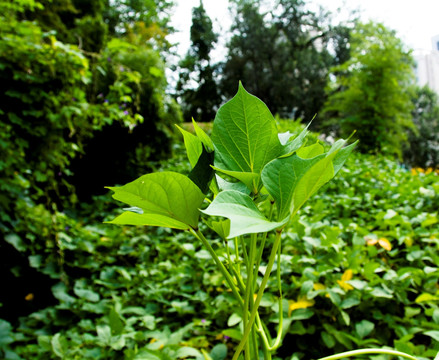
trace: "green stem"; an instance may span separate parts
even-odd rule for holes
[[[237,271],[240,275],[241,274],[240,259],[239,252],[238,241],[237,237],[234,238],[235,252],[235,261],[237,264]]]
[[[403,357],[413,360],[417,360],[416,358],[408,354],[397,351],[385,349],[360,349],[358,350],[350,351],[318,359],[319,360],[333,360],[360,355],[365,354],[385,354]]]
[[[280,269],[281,265],[281,245],[280,243],[278,249],[277,266],[277,270],[276,272],[278,285],[279,295],[279,324],[277,336],[274,343],[270,348],[269,350],[272,351],[276,349],[280,346],[282,337],[283,327],[283,315],[282,294],[282,286]]]
[[[260,303],[266,286],[270,276],[271,270],[273,266],[276,256],[279,244],[280,244],[281,238],[282,228],[276,232],[276,236],[271,253],[269,259],[265,273],[258,292],[257,297],[254,303],[253,309],[252,309],[247,327],[245,327],[243,336],[236,350],[232,360],[237,360],[248,340],[249,335],[252,327],[255,320],[257,311]]]
[[[223,264],[209,243],[199,229],[195,230],[191,228],[190,230],[195,237],[201,241],[212,257],[217,265],[220,271],[224,277],[232,291],[235,297],[238,301],[241,307],[244,303],[242,298],[237,289],[232,277]]]
[[[261,262],[263,254],[263,252],[268,233],[266,231],[262,236],[261,243],[259,247],[257,257],[255,271],[254,277],[256,278],[258,274],[259,268],[259,266]],[[273,214],[274,206],[274,202],[271,202],[271,204],[269,212],[268,218],[271,222],[271,220]]]
[[[251,324],[249,324],[249,316],[248,314],[253,307],[253,288],[254,290],[253,281],[253,271],[255,258],[256,254],[257,234],[251,234],[250,249],[246,268],[247,272],[247,277],[246,282],[244,302],[243,313],[244,311],[243,318],[243,322],[244,328],[252,328]],[[254,343],[255,337],[252,332],[252,338],[253,352],[254,350]],[[247,352],[248,350],[246,346],[245,356],[247,356]]]

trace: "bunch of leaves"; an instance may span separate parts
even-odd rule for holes
[[[214,121],[211,139],[194,121],[196,136],[181,129],[184,137],[188,158],[193,168],[188,176],[173,172],[158,172],[145,175],[121,187],[112,187],[114,198],[132,206],[111,222],[117,224],[158,226],[190,231],[201,241],[221,272],[241,309],[243,324],[243,333],[233,359],[237,359],[245,347],[245,357],[257,356],[258,347],[257,332],[261,346],[264,350],[264,358],[271,359],[270,353],[280,345],[282,320],[280,316],[279,332],[275,343],[269,339],[258,315],[258,310],[280,243],[282,230],[310,197],[339,171],[355,144],[343,148],[346,140],[338,140],[326,153],[323,146],[318,143],[305,147],[307,129],[296,135],[289,133],[278,134],[274,118],[262,101],[246,92],[241,83],[237,95],[219,109]],[[214,197],[203,213],[214,218],[208,221],[209,225],[225,242],[227,260],[221,260],[199,228],[200,209],[210,188]],[[268,232],[277,230],[261,285],[257,285],[257,276]],[[232,260],[227,239],[234,239],[234,260]],[[245,281],[241,272],[241,263],[246,264]],[[229,220],[213,221],[216,217],[225,217]],[[232,178],[234,182],[226,181],[221,176]],[[266,208],[271,206],[270,214],[264,214]],[[251,239],[243,237],[251,233]]]

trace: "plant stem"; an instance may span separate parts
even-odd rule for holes
[[[235,297],[238,301],[241,307],[244,303],[244,302],[236,287],[236,286],[232,277],[223,264],[209,243],[199,229],[195,230],[191,228],[190,230],[196,238],[200,240],[208,251],[213,259],[217,265],[220,271],[224,277],[232,291]]]
[[[282,229],[276,231],[276,236],[266,269],[261,285],[258,292],[257,297],[254,303],[253,309],[252,309],[247,327],[245,327],[243,336],[236,350],[232,360],[237,360],[244,347],[248,340],[249,335],[252,327],[255,320],[257,311],[260,303],[272,269],[276,256],[279,244],[280,244],[281,238]]]
[[[277,272],[276,270],[278,286],[279,294],[279,324],[277,336],[274,343],[270,348],[269,350],[272,351],[276,349],[280,346],[282,337],[283,327],[283,319],[282,290],[282,286],[280,269],[281,265],[281,243],[280,243],[278,248],[277,267]]]
[[[251,330],[252,326],[249,322],[249,313],[253,306],[253,271],[255,259],[256,251],[257,238],[257,234],[251,234],[250,249],[246,264],[247,275],[244,301],[243,314],[243,321],[244,329],[249,327]],[[253,350],[254,352],[255,341],[255,337],[252,332],[252,340]],[[248,348],[246,346],[245,357],[247,357]]]
[[[365,354],[385,354],[403,357],[413,360],[417,360],[416,358],[408,354],[397,351],[385,349],[360,349],[358,350],[350,351],[341,353],[326,357],[318,359],[319,360],[333,360],[360,355]]]

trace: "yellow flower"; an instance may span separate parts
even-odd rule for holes
[[[392,248],[392,246],[389,240],[385,238],[379,238],[378,240],[378,244],[383,248],[388,251],[390,251]]]
[[[411,174],[413,175],[417,175],[417,172],[415,168],[411,168]]]
[[[354,288],[352,285],[346,282],[347,281],[351,280],[353,276],[353,273],[351,269],[347,269],[343,274],[341,278],[341,280],[337,280],[337,282],[342,289],[346,291],[353,290]]]
[[[292,311],[296,310],[297,309],[302,309],[310,307],[314,305],[315,303],[315,301],[311,299],[312,300],[307,299],[306,296],[299,296],[297,300],[298,301],[290,300],[288,301],[289,305],[288,312],[288,316],[291,316]]]
[[[368,237],[367,236],[363,238],[366,240],[366,244],[369,246],[372,246],[377,244],[379,245],[386,250],[389,251],[392,249],[392,246],[390,242],[387,238],[379,238],[379,239]]]
[[[325,285],[324,285],[320,283],[315,283],[314,282],[313,287],[315,291],[322,290],[326,289]]]

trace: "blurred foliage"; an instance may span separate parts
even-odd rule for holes
[[[343,136],[348,136],[356,130],[356,137],[360,140],[359,147],[360,151],[365,152],[385,153],[401,156],[402,144],[407,140],[406,129],[413,126],[411,115],[412,106],[411,97],[411,87],[414,77],[412,68],[413,62],[411,55],[400,39],[395,36],[395,32],[388,29],[382,24],[370,22],[366,24],[358,24],[351,34],[350,60],[332,70],[336,80],[328,85],[328,97],[324,111],[330,122]]]
[[[228,52],[222,71],[220,84],[221,94],[228,98],[232,96],[235,90],[237,80],[241,80],[247,89],[262,99],[273,112],[289,118],[302,118],[307,123],[322,108],[325,97],[324,91],[330,67],[345,61],[349,54],[346,46],[349,35],[348,28],[341,25],[336,27],[329,25],[329,14],[310,11],[302,0],[279,0],[273,3],[251,0],[239,0],[231,2],[235,18],[231,30],[232,36],[227,46]],[[333,51],[329,51],[329,43]]]
[[[68,1],[4,0],[0,2],[0,286],[0,357],[6,359],[162,359],[199,358],[207,354],[214,360],[225,359],[241,337],[240,322],[233,299],[206,252],[187,233],[115,227],[101,224],[114,209],[109,195],[100,195],[103,185],[123,183],[161,165],[163,169],[189,173],[182,143],[171,144],[171,125],[182,118],[177,104],[167,95],[164,61],[169,47],[166,38],[171,1]],[[359,154],[298,216],[283,239],[282,276],[284,282],[286,338],[277,359],[307,359],[361,346],[388,346],[410,353],[421,359],[433,358],[439,350],[439,218],[439,175],[429,162],[411,171],[383,157]],[[418,131],[408,135],[419,161],[409,156],[407,161],[420,166],[422,161],[434,161],[436,103],[434,96],[422,89],[414,98],[413,114]],[[276,291],[268,291],[263,300],[264,318],[274,332],[278,312]],[[339,40],[340,50],[334,63],[343,63],[349,56],[347,28]],[[279,121],[281,131],[300,132],[300,122]],[[261,37],[247,36],[265,46],[268,32]],[[221,253],[222,243],[212,237],[211,244]],[[246,87],[263,97],[248,81]],[[162,159],[172,153],[176,156],[166,163]],[[373,360],[388,360],[383,356],[374,356]],[[297,91],[303,98],[312,93]],[[287,72],[274,73],[283,78]],[[235,92],[236,82],[228,89]],[[288,97],[289,104],[299,101]]]
[[[439,98],[437,94],[426,86],[422,88],[417,88],[412,100],[414,106],[413,108],[412,115],[415,128],[409,130],[408,141],[408,145],[404,147],[404,161],[413,166],[426,168],[428,167],[439,168]]]
[[[176,86],[176,94],[179,98],[182,107],[185,121],[190,121],[192,117],[198,122],[206,122],[213,121],[221,99],[218,89],[216,78],[217,76],[217,66],[212,64],[211,56],[211,52],[214,48],[218,39],[218,35],[213,32],[212,23],[204,8],[204,6],[201,1],[199,6],[192,9],[192,24],[190,34],[191,46],[187,54],[180,62],[178,67],[179,73],[179,79]]]
[[[385,158],[359,154],[348,161],[332,183],[319,192],[291,223],[283,238],[281,270],[283,280],[285,337],[275,359],[310,359],[353,348],[390,346],[423,359],[432,359],[439,350],[439,268],[439,213],[439,174],[434,172],[410,171]],[[119,227],[101,224],[102,219],[112,218],[114,211],[108,209],[109,195],[84,205],[83,216],[75,219],[57,211],[47,223],[42,206],[28,214],[27,220],[49,239],[53,236],[52,244],[62,256],[29,256],[32,267],[53,276],[54,281],[48,291],[53,294],[54,304],[16,320],[0,321],[2,356],[7,359],[174,359],[187,358],[204,359],[203,351],[214,359],[226,359],[241,337],[241,318],[236,312],[237,305],[206,251],[187,233],[154,228]],[[262,300],[262,315],[273,333],[278,322],[277,286],[274,278]],[[174,158],[163,164],[163,170],[187,173],[191,171],[181,150],[184,144],[177,143]],[[8,243],[25,253],[29,239],[20,237],[17,233],[8,235]],[[301,124],[279,120],[280,131],[299,132]],[[23,301],[30,304],[40,295],[29,287],[22,289]],[[222,243],[210,232],[210,242],[220,255],[226,256]],[[375,356],[374,360],[388,360],[386,356]]]
[[[80,207],[79,198],[86,201],[104,192],[105,181],[121,183],[150,170],[159,160],[169,157],[172,151],[173,124],[181,120],[180,108],[166,93],[167,86],[163,56],[158,50],[156,41],[136,40],[144,35],[133,30],[129,36],[110,37],[102,14],[104,8],[110,5],[105,2],[13,0],[0,2],[0,222],[1,277],[5,288],[10,288],[16,282],[28,286],[40,280],[42,290],[56,279],[64,278],[63,257],[57,233],[66,221],[72,221]],[[0,303],[17,304],[15,311],[0,307],[0,314],[15,316],[28,312],[33,307],[28,307],[18,287],[10,293],[1,292]],[[151,14],[162,11],[153,2],[144,2],[142,10],[151,5]],[[43,306],[51,302],[50,297],[38,304]]]

